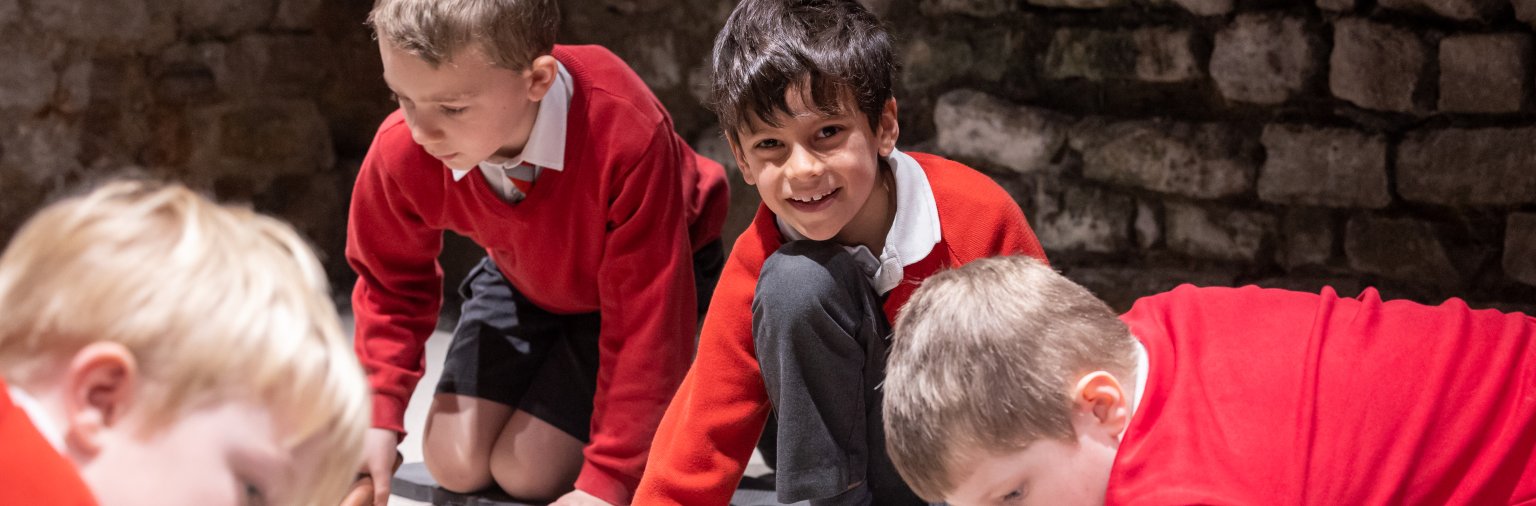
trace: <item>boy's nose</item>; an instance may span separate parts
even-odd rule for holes
[[[792,180],[813,179],[819,177],[825,172],[826,168],[822,159],[806,149],[795,149],[788,162],[785,172],[785,177]]]

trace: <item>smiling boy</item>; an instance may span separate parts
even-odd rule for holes
[[[401,108],[383,122],[358,177],[351,206],[347,258],[360,277],[353,293],[357,349],[374,389],[374,428],[369,434],[366,455],[376,505],[384,505],[407,401],[423,370],[424,343],[437,322],[443,277],[436,261],[444,230],[452,230],[486,248],[487,256],[463,282],[465,302],[426,423],[423,453],[426,466],[441,486],[462,493],[497,485],[517,498],[571,504],[628,504],[639,479],[654,429],[691,358],[697,319],[722,262],[719,235],[728,193],[721,166],[696,155],[675,133],[669,115],[633,71],[609,51],[595,46],[555,46],[559,12],[554,0],[380,0],[368,18],[378,36],[385,79]]]
[[[1354,298],[1342,298],[1326,287],[1320,294],[1258,288],[1200,288],[1189,285],[1141,299],[1120,318],[1088,291],[1033,259],[1017,257],[982,260],[929,279],[899,316],[891,353],[885,412],[891,456],[902,475],[924,499],[955,505],[1329,505],[1336,504],[1481,505],[1536,504],[1536,319],[1517,313],[1470,309],[1456,298],[1434,307],[1403,301],[1383,301],[1373,288]]]
[[[645,504],[724,505],[729,501],[771,411],[777,416],[777,494],[782,502],[808,500],[815,504],[921,504],[897,476],[885,455],[880,418],[880,391],[890,318],[924,279],[939,270],[995,254],[1044,255],[1017,204],[991,179],[958,163],[935,156],[895,150],[899,131],[896,102],[891,91],[896,69],[890,39],[878,20],[853,0],[747,0],[738,5],[716,40],[713,57],[713,104],[745,180],[757,188],[763,202],[751,226],[735,243],[700,336],[698,357],[662,421],[636,501]]]

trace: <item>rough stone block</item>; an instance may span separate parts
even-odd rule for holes
[[[1151,201],[1144,199],[1138,199],[1137,203],[1136,216],[1134,223],[1134,230],[1137,246],[1142,250],[1150,249],[1157,245],[1162,239],[1162,228],[1157,205]]]
[[[906,41],[900,48],[903,71],[900,76],[905,90],[916,92],[925,91],[964,74],[968,65],[974,61],[973,53],[969,45],[963,41],[934,34],[929,36],[914,37]]]
[[[1014,10],[1015,3],[1010,0],[921,0],[919,11],[928,16],[935,16],[951,14],[959,14],[985,18],[1000,15]]]
[[[1237,16],[1234,23],[1217,33],[1210,63],[1210,73],[1222,95],[1231,100],[1271,105],[1282,103],[1303,92],[1312,82],[1318,73],[1323,44],[1320,39],[1302,18],[1247,14]]]
[[[1387,170],[1387,142],[1381,137],[1341,128],[1316,128],[1298,125],[1272,124],[1265,127],[1261,140],[1268,154],[1257,183],[1260,199],[1280,204],[1337,207],[1382,208],[1391,203]]]
[[[1353,11],[1357,6],[1358,0],[1316,0],[1317,6],[1322,10],[1334,12],[1346,12]]]
[[[1262,263],[1268,260],[1266,256],[1273,242],[1277,226],[1274,216],[1259,212],[1228,209],[1207,208],[1184,202],[1169,202],[1166,209],[1167,244],[1171,250],[1193,257],[1241,262]]]
[[[1329,84],[1333,95],[1367,109],[1400,112],[1416,111],[1415,95],[1421,92],[1428,51],[1427,45],[1412,31],[1359,18],[1346,18],[1335,23],[1334,48],[1331,56]]]
[[[277,10],[272,22],[273,26],[281,29],[298,30],[310,28],[313,24],[316,13],[322,4],[322,0],[279,0]]]
[[[1503,259],[1503,265],[1506,275],[1524,284],[1536,286],[1536,213],[1517,213],[1511,215],[1508,220]]]
[[[1090,81],[1127,80],[1161,83],[1185,82],[1201,78],[1203,74],[1194,51],[1194,32],[1168,27],[1147,27],[1129,31],[1064,28],[1057,30],[1047,51],[1044,74],[1053,79],[1082,78]]]
[[[1031,5],[1052,8],[1083,9],[1098,9],[1118,7],[1130,4],[1129,0],[1026,0]]]
[[[316,36],[252,34],[240,38],[230,45],[220,67],[215,69],[216,82],[222,91],[237,96],[284,96],[296,98],[310,96],[316,88],[320,87],[325,75],[311,63],[308,57],[321,43]]]
[[[1065,142],[1066,132],[1065,120],[1057,114],[1041,109],[1017,106],[977,91],[961,89],[947,93],[940,97],[934,113],[937,130],[939,151],[952,156],[975,159],[1023,173],[1034,172],[1050,167]]]
[[[1531,25],[1536,26],[1536,0],[1512,0],[1516,18],[1521,21]]]
[[[676,36],[670,31],[661,33],[645,31],[630,38],[627,51],[622,52],[625,59],[648,86],[654,89],[670,88],[684,83],[686,67],[679,57],[680,53],[676,48]]]
[[[890,6],[893,0],[859,0],[859,3],[872,13],[879,17],[884,18],[889,11]]]
[[[82,168],[79,161],[81,132],[79,124],[54,115],[38,118],[30,118],[6,122],[0,129],[0,167],[9,168],[32,183],[39,185],[63,180],[61,176],[78,173]]]
[[[1440,72],[1440,87],[1439,107],[1442,111],[1474,113],[1510,113],[1520,111],[1531,90],[1530,82],[1533,47],[1532,36],[1522,33],[1504,33],[1454,36],[1442,39],[1439,52]]]
[[[21,9],[18,0],[0,0],[0,19],[4,19],[8,20],[13,19],[18,19],[21,14]]]
[[[1380,0],[1378,4],[1388,9],[1414,13],[1432,14],[1442,17],[1460,21],[1486,20],[1501,9],[1505,0]]]
[[[1252,190],[1255,175],[1258,144],[1255,140],[1225,125],[1181,123],[1160,120],[1111,123],[1098,119],[1080,121],[1070,130],[1069,139],[1072,148],[1082,154],[1084,175],[1090,179],[1116,184],[1138,187],[1160,192],[1210,199],[1239,195]]]
[[[183,32],[196,35],[209,35],[228,37],[266,25],[272,18],[276,10],[275,0],[179,0],[181,28]]]
[[[53,63],[62,57],[65,47],[64,43],[52,35],[24,30],[0,29],[0,47],[6,48],[0,54],[0,87],[0,109],[15,109],[30,113],[41,110],[49,104],[59,79]]]
[[[1220,16],[1228,14],[1234,10],[1234,0],[1145,0],[1146,4],[1157,7],[1174,7],[1179,8],[1199,16]]]
[[[331,168],[336,161],[329,131],[323,117],[313,102],[302,100],[269,100],[245,104],[229,103],[197,108],[190,113],[189,124],[198,126],[191,131],[190,180],[204,184],[223,181],[233,176],[250,178],[251,194],[264,192],[270,182],[278,176],[313,173]]]
[[[1536,171],[1531,164],[1536,158],[1536,128],[1501,129],[1500,128],[1471,129],[1422,130],[1409,133],[1400,144],[1396,163],[1398,192],[1403,198],[1410,201],[1453,206],[1480,205],[1513,205],[1536,202]]]
[[[1425,285],[1450,286],[1461,282],[1461,276],[1452,263],[1432,223],[1406,218],[1390,218],[1365,215],[1354,217],[1348,222],[1345,240],[1345,248],[1351,269],[1391,279]]]
[[[1283,241],[1279,261],[1288,269],[1296,269],[1301,267],[1326,265],[1332,257],[1335,241],[1335,235],[1332,215],[1328,210],[1315,208],[1293,208],[1285,214],[1281,226]]]
[[[1129,250],[1131,223],[1135,207],[1130,197],[1095,188],[1069,184],[1047,183],[1037,186],[1030,215],[1039,241],[1050,251],[1081,251],[1099,253],[1117,253]]]
[[[1065,267],[1062,271],[1065,276],[1085,287],[1118,312],[1128,311],[1138,298],[1163,293],[1184,284],[1192,284],[1198,286],[1234,286],[1236,278],[1236,273],[1218,269],[1201,269],[1197,270],[1178,268],[1156,267]]]

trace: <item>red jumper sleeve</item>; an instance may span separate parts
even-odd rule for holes
[[[351,296],[355,321],[355,349],[373,392],[373,426],[405,433],[402,420],[410,395],[423,373],[424,344],[435,327],[441,303],[442,271],[436,260],[442,245],[442,232],[425,224],[406,188],[387,167],[416,161],[424,156],[400,145],[405,126],[398,124],[381,129],[364,161],[354,188],[349,214],[346,259],[359,276]]]

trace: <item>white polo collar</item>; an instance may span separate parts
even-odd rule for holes
[[[557,73],[554,83],[541,101],[530,136],[522,152],[516,157],[508,159],[488,159],[477,165],[483,171],[500,171],[526,163],[549,170],[563,170],[570,104],[574,93],[573,80],[564,65],[557,61]],[[462,180],[472,169],[451,169],[455,181]]]
[[[53,418],[49,415],[40,402],[22,389],[14,385],[8,385],[7,390],[12,401],[29,419],[38,432],[53,446],[55,450],[62,454],[65,450],[64,441],[63,426],[54,422]]]
[[[899,285],[904,276],[904,268],[926,258],[942,237],[936,201],[926,174],[916,160],[896,149],[886,160],[892,170],[896,186],[896,210],[892,225],[887,235],[883,250],[877,259],[864,245],[844,246],[861,265],[877,293],[884,294]],[[789,240],[802,240],[806,237],[781,219],[775,220],[782,235]]]

